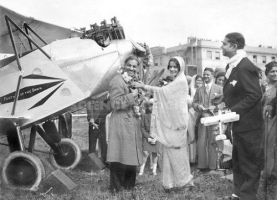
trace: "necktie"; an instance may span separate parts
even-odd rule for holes
[[[210,91],[209,85],[206,85],[206,93],[209,94],[209,89]]]

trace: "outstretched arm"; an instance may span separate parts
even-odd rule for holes
[[[140,82],[136,82],[132,85],[136,88],[141,88],[147,91],[153,92],[159,90],[160,90],[163,88],[155,86],[145,85],[144,83]]]

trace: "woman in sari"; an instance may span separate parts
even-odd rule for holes
[[[276,126],[276,114],[275,116],[271,114],[272,108],[272,101],[275,97],[276,100],[277,80],[277,62],[270,62],[264,67],[266,67],[265,74],[267,78],[267,84],[265,87],[265,92],[263,96],[264,120],[265,118],[265,134],[264,132],[265,140],[265,156],[266,163],[265,168],[267,177],[277,178],[277,164],[276,166],[277,158],[276,137],[276,131],[277,133]]]
[[[151,119],[150,135],[162,144],[162,181],[165,192],[172,188],[189,187],[193,186],[192,178],[193,178],[190,172],[190,168],[188,150],[188,137],[187,133],[188,121],[188,104],[187,100],[188,96],[188,85],[184,71],[185,65],[184,60],[180,57],[173,57],[169,62],[168,69],[174,78],[174,81],[163,87],[158,87],[145,85],[142,83],[135,83],[135,87],[145,89],[143,90],[152,91],[154,95],[154,101]]]

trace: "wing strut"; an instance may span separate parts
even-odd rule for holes
[[[27,38],[28,38],[30,44],[30,46],[32,42],[44,55],[50,59],[52,58],[31,38],[15,23],[6,15],[5,14],[5,18],[7,25],[10,37],[14,51],[17,62],[18,68],[20,72],[20,74],[18,78],[18,81],[15,94],[12,110],[11,115],[13,115],[15,114],[16,106],[17,103],[20,90],[21,83],[23,75],[22,69],[19,58],[19,54],[18,54],[14,39],[13,34],[10,23],[11,23]],[[40,39],[46,44],[47,44],[44,40],[35,33],[28,25],[26,27],[26,22],[24,25],[26,30],[28,29],[30,30]]]
[[[47,45],[47,42],[36,33],[25,21],[23,24],[23,25],[27,34],[28,36],[29,34],[28,35],[28,30],[29,30],[35,35],[46,45]],[[32,48],[31,41],[29,39],[29,43],[32,50]]]
[[[51,59],[50,55],[47,54],[37,43],[22,30],[19,26],[6,15],[5,16],[6,21],[8,28],[9,32],[12,42],[13,48],[15,52],[15,56],[19,55],[17,53],[15,44],[12,32],[10,27],[10,23],[12,23],[26,38],[30,41],[28,42],[32,42],[43,54],[50,59]],[[47,44],[43,39],[36,34],[35,35],[45,43]],[[29,30],[31,30],[34,34],[34,32],[29,26]],[[17,60],[19,60],[18,58],[17,56]]]

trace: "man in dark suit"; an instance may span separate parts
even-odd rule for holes
[[[99,97],[100,98],[90,100],[87,105],[87,117],[89,124],[89,153],[95,153],[96,151],[96,147],[97,141],[98,139],[98,146],[100,150],[101,154],[101,160],[106,163],[107,151],[106,134],[105,123],[106,117],[111,111],[110,103],[108,95],[103,95]]]
[[[194,98],[193,103],[193,107],[199,114],[198,119],[203,117],[207,117],[212,115],[209,109],[212,108],[212,101],[217,95],[222,94],[222,87],[215,84],[213,80],[214,78],[214,70],[211,68],[205,68],[204,71],[203,76],[205,84],[198,88],[197,89]],[[209,169],[216,170],[217,155],[215,149],[212,145],[215,141],[215,136],[213,135],[212,126],[205,126],[197,120],[198,132],[197,148],[198,156],[198,166],[199,170],[203,171],[204,170]]]
[[[228,199],[253,200],[257,200],[256,196],[258,189],[261,171],[263,166],[262,162],[263,152],[261,148],[262,136],[262,127],[263,123],[262,112],[262,106],[261,102],[262,94],[261,88],[259,84],[259,76],[258,71],[254,64],[248,59],[244,50],[245,40],[242,34],[234,32],[226,35],[222,45],[223,55],[230,58],[227,62],[228,64],[226,68],[226,77],[223,89],[224,99],[225,105],[233,112],[235,112],[240,115],[240,120],[233,123],[232,132],[233,130],[233,148],[232,157],[234,181],[234,194]]]

